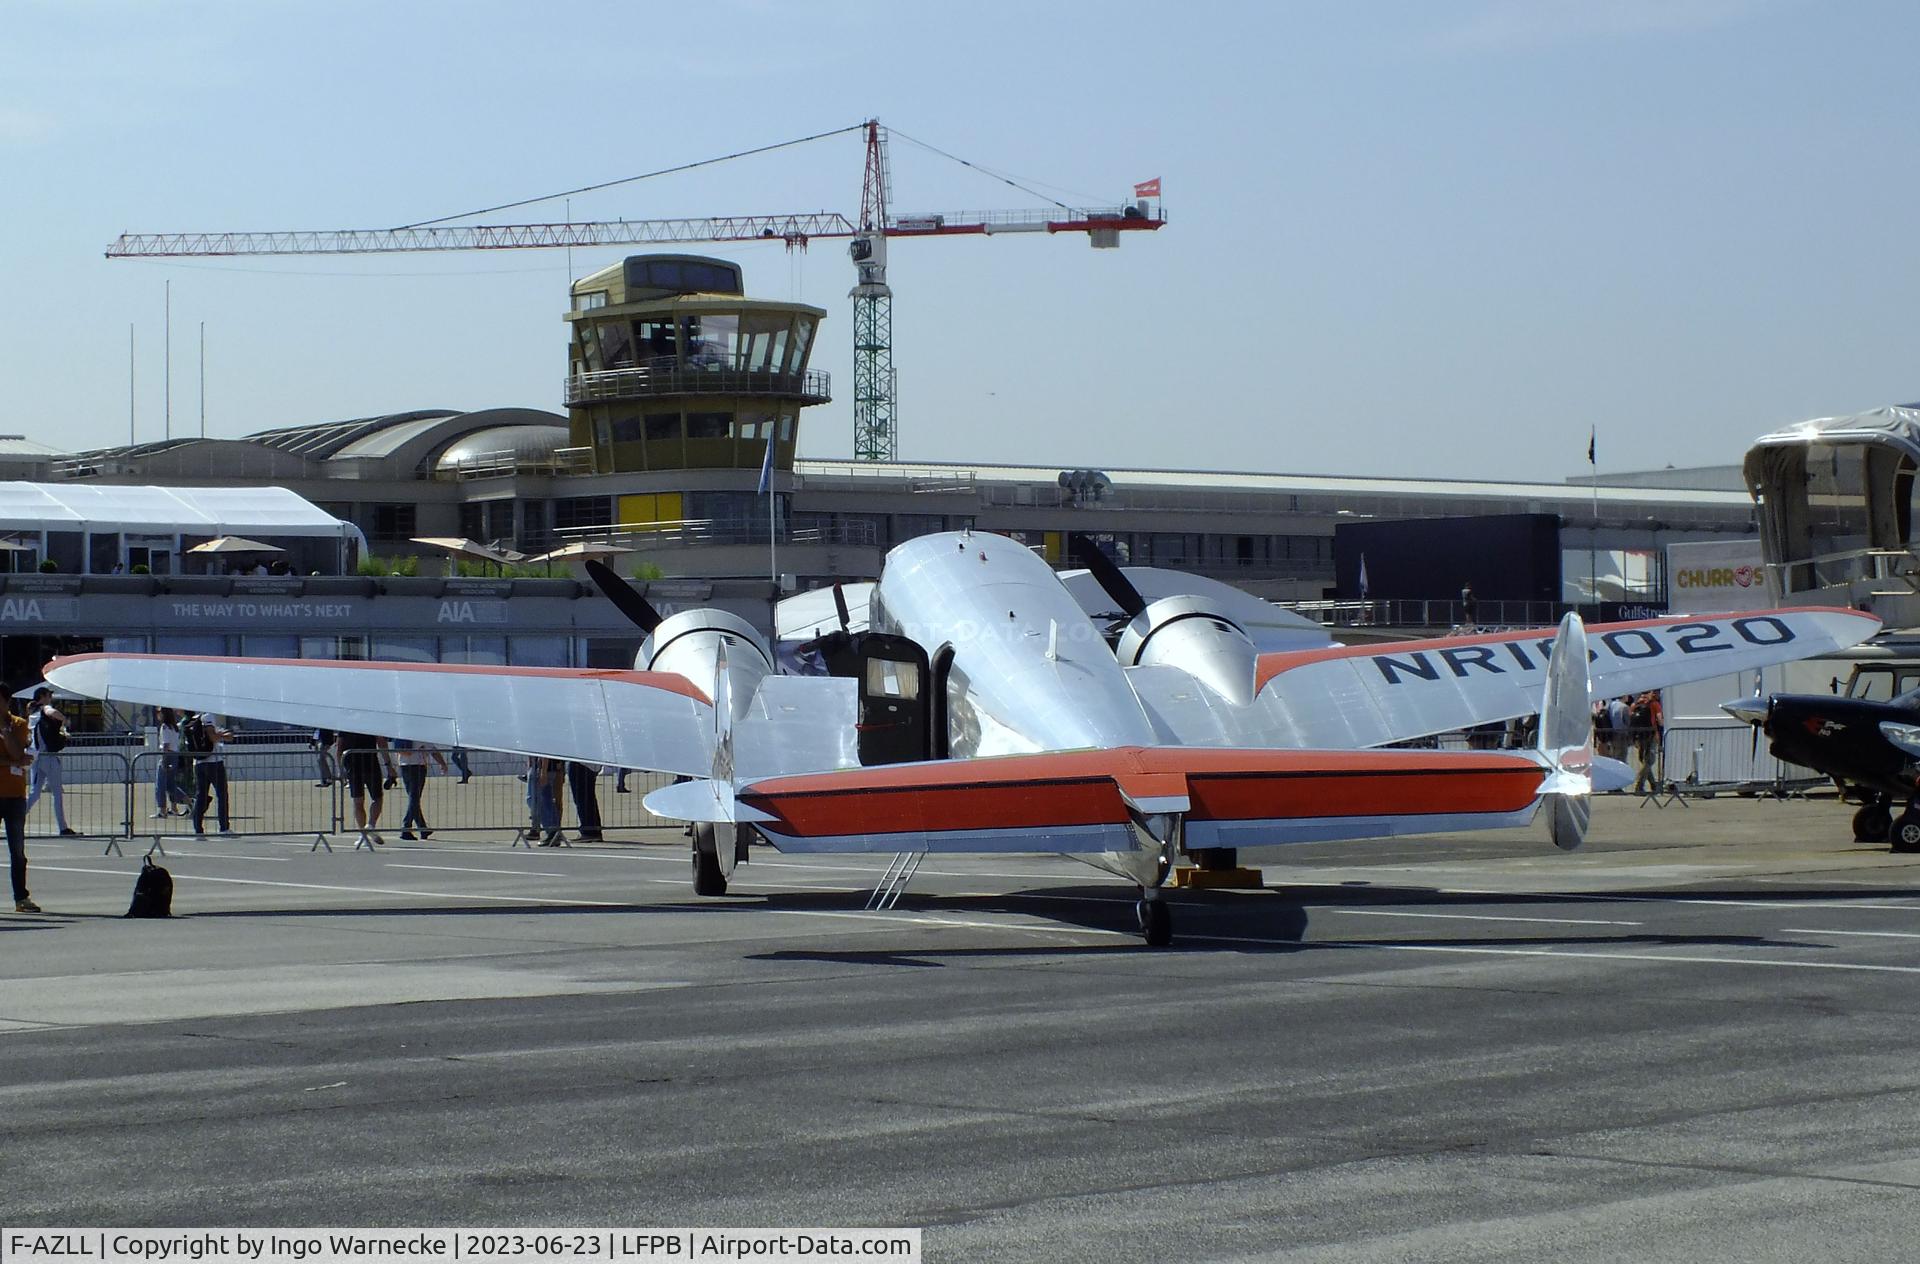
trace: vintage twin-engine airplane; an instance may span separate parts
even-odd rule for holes
[[[1536,630],[1357,648],[1287,625],[1267,630],[1295,648],[1268,652],[1206,581],[1148,602],[1128,573],[1088,553],[1094,581],[1117,608],[1113,646],[1060,577],[1024,545],[1001,536],[966,531],[919,537],[892,550],[857,622],[837,595],[835,624],[813,647],[831,676],[778,675],[768,643],[737,615],[705,608],[662,617],[602,567],[595,579],[648,632],[633,671],[86,654],[49,665],[51,682],[86,696],[672,773],[687,779],[646,797],[652,812],[692,824],[695,891],[719,895],[755,836],[786,852],[1054,852],[1070,854],[1138,885],[1140,929],[1150,945],[1169,942],[1172,922],[1160,889],[1182,853],[1208,869],[1233,865],[1236,850],[1298,842],[1525,825],[1544,801],[1555,843],[1577,847],[1586,826],[1592,764],[1589,700],[1757,667],[1855,644],[1879,628],[1872,616],[1831,608],[1585,627],[1571,615],[1553,635]],[[1365,749],[1539,712],[1539,745],[1516,753]]]
[[[1756,734],[1769,737],[1769,751],[1782,761],[1807,767],[1832,778],[1845,799],[1864,804],[1854,813],[1852,828],[1856,842],[1889,841],[1894,852],[1920,852],[1920,688],[1885,702],[1823,694],[1757,696],[1723,704],[1723,711],[1755,726]],[[1905,807],[1896,819],[1891,810],[1896,801]]]

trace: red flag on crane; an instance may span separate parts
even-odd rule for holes
[[[1138,198],[1161,197],[1161,178],[1156,177],[1151,180],[1134,185],[1134,196]]]

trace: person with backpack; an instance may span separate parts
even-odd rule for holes
[[[205,817],[210,803],[216,800],[219,831],[222,835],[231,835],[228,778],[221,747],[233,734],[220,727],[215,716],[210,713],[188,715],[182,720],[181,731],[182,749],[194,762],[196,791],[193,809],[193,824],[196,837],[205,837]]]
[[[34,692],[28,718],[33,756],[31,782],[24,809],[29,813],[44,792],[52,801],[58,833],[63,836],[77,836],[80,832],[69,827],[64,811],[63,769],[60,753],[67,746],[67,721],[65,715],[52,706],[52,689],[43,685]]]
[[[0,823],[4,823],[10,860],[10,874],[16,913],[39,913],[43,910],[31,899],[26,883],[27,861],[25,849],[25,827],[29,769],[35,758],[30,749],[31,737],[28,721],[8,711],[0,722]]]

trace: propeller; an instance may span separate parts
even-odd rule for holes
[[[617,609],[644,632],[650,634],[663,620],[663,616],[637,591],[608,566],[596,560],[589,559],[583,564],[589,576],[604,595],[615,605]]]
[[[841,633],[850,633],[850,614],[842,586],[836,582],[832,588],[832,593]]]
[[[1755,689],[1752,696],[1722,704],[1721,709],[1734,718],[1750,725],[1752,729],[1750,756],[1750,763],[1757,761],[1759,744],[1762,729],[1769,715],[1770,703],[1763,695],[1762,673],[1756,671]]]
[[[1089,537],[1079,533],[1069,535],[1070,555],[1076,563],[1089,571],[1100,586],[1116,603],[1129,620],[1141,613],[1148,603],[1121,569]]]

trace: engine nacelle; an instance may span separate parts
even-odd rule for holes
[[[1251,637],[1241,626],[1212,608],[1203,597],[1181,595],[1155,600],[1131,620],[1121,635],[1114,651],[1122,666],[1162,665],[1180,668],[1234,704],[1245,705],[1252,703],[1258,652]]]
[[[713,694],[720,647],[725,644],[733,716],[737,719],[744,715],[762,679],[773,672],[773,661],[764,638],[749,622],[730,612],[715,608],[701,608],[679,612],[660,622],[644,641],[635,659],[635,669],[678,674],[709,695]]]

